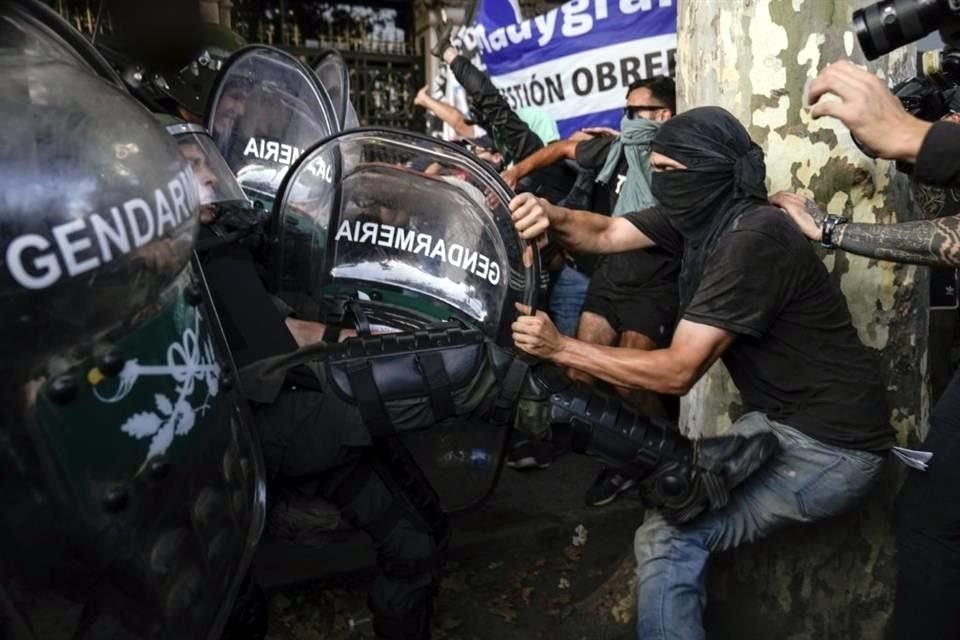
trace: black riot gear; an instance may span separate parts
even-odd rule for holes
[[[42,47],[0,47],[0,111],[8,128],[0,143],[0,298],[4,307],[0,355],[5,371],[0,387],[4,410],[0,415],[0,531],[0,636],[17,640],[219,638],[244,577],[263,521],[263,471],[249,426],[235,398],[231,369],[215,319],[207,314],[189,265],[197,225],[198,191],[195,178],[170,137],[134,100],[87,68],[53,53],[62,43],[55,40]],[[16,24],[18,13],[2,7],[0,25]]]
[[[325,90],[298,62],[257,46],[236,54],[220,77],[207,119],[213,138],[250,199],[271,211],[263,246],[205,240],[218,232],[212,223],[200,229],[201,262],[240,371],[238,387],[254,404],[267,465],[274,476],[269,535],[308,545],[325,521],[316,501],[328,499],[341,509],[341,516],[370,535],[382,551],[370,599],[377,634],[387,638],[427,638],[432,601],[448,533],[443,512],[478,505],[494,486],[518,402],[548,406],[528,414],[564,422],[565,416],[549,407],[567,399],[567,389],[554,390],[510,351],[510,325],[516,303],[536,305],[538,253],[517,235],[508,207],[511,194],[496,174],[457,147],[410,133],[378,129],[359,129],[310,140],[338,121]],[[747,470],[743,475],[725,473],[736,465],[706,469],[697,450],[713,449],[662,431],[652,446],[643,437],[621,439],[618,447],[608,447],[619,422],[604,420],[590,450],[602,450],[650,481],[665,508],[673,508],[684,520],[723,501],[724,492],[771,456],[773,448],[729,439],[730,461]],[[451,452],[473,451],[493,464],[443,467]]]
[[[238,386],[253,403],[270,480],[271,505],[266,536],[299,545],[325,544],[323,533],[342,521],[368,534],[378,549],[377,572],[369,597],[374,629],[380,637],[407,640],[428,637],[434,597],[448,536],[446,518],[439,497],[406,446],[397,437],[371,439],[354,405],[341,399],[341,393],[350,393],[350,379],[334,386],[316,367],[298,367],[269,391],[241,380]],[[243,181],[243,189],[261,208],[237,200],[213,203],[205,214],[201,209],[202,225],[198,242],[203,274],[210,284],[214,306],[224,323],[234,359],[242,365],[296,349],[297,344],[287,324],[290,309],[268,293],[260,276],[272,240],[261,236],[273,227],[262,218],[264,202],[271,203],[285,172],[300,150],[329,132],[317,129],[317,112],[331,116],[325,127],[337,124],[320,83],[295,60],[266,48],[252,48],[229,63],[210,110],[214,137],[231,158]],[[197,165],[220,166],[223,160],[203,136],[181,125],[168,128],[192,153],[202,148],[209,159]],[[217,185],[230,179],[218,171]],[[331,518],[330,502],[340,511]]]
[[[601,454],[643,481],[649,501],[677,521],[687,521],[706,509],[724,506],[728,492],[773,455],[777,442],[767,437],[710,439],[694,442],[626,408],[620,400],[572,383],[545,364],[531,368],[509,354],[510,324],[516,302],[535,303],[536,255],[519,240],[506,205],[510,196],[490,170],[455,148],[414,134],[375,129],[359,129],[329,138],[303,154],[284,181],[274,208],[278,250],[270,266],[276,294],[303,316],[329,320],[338,300],[347,299],[373,325],[396,327],[388,318],[420,319],[422,330],[411,335],[367,335],[343,345],[319,345],[248,365],[242,372],[241,385],[270,395],[283,385],[288,371],[311,361],[326,388],[334,388],[342,402],[353,405],[371,439],[424,428],[446,418],[480,414],[495,425],[508,423],[519,396],[525,408],[520,414],[551,422],[571,424],[582,450]],[[420,408],[420,414],[411,414],[405,402]],[[422,461],[428,473],[436,458]],[[477,397],[501,401],[469,403]],[[428,324],[446,320],[435,330]],[[468,345],[478,340],[475,353]]]
[[[661,511],[667,520],[676,523],[688,522],[708,509],[717,511],[726,505],[731,491],[759,468],[779,450],[775,435],[764,433],[749,437],[735,436],[691,440],[681,435],[674,426],[645,416],[616,397],[579,383],[573,383],[555,366],[543,364],[538,366],[528,380],[528,386],[521,395],[525,400],[547,404],[550,424],[569,424],[573,451],[600,456],[629,476],[639,481],[645,502]]]

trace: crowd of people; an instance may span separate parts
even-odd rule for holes
[[[634,549],[638,565],[638,638],[703,638],[704,574],[710,554],[756,540],[790,524],[822,519],[855,507],[876,483],[896,443],[877,361],[859,339],[844,298],[807,239],[833,249],[904,263],[957,266],[957,211],[939,211],[935,219],[886,225],[852,223],[847,217],[826,214],[814,201],[792,192],[766,193],[764,154],[734,117],[717,107],[699,107],[677,114],[674,84],[668,76],[640,80],[629,86],[620,130],[586,129],[551,143],[537,137],[522,114],[513,113],[486,78],[451,47],[442,56],[465,87],[475,124],[465,129],[466,116],[421,92],[416,102],[453,126],[458,135],[495,154],[502,179],[519,193],[511,204],[516,227],[525,239],[547,241],[552,287],[547,311],[520,308],[512,334],[517,348],[561,366],[573,380],[608,387],[646,414],[676,421],[678,401],[718,358],[725,362],[747,410],[732,426],[733,433],[773,432],[779,441],[779,454],[736,492],[724,509],[679,526],[654,513],[638,528]],[[960,638],[960,621],[949,605],[960,583],[960,518],[955,499],[958,379],[956,375],[934,410],[924,447],[934,454],[929,469],[912,469],[898,498],[895,517],[898,564],[894,637]],[[960,182],[956,153],[960,136],[954,112],[935,124],[912,117],[881,79],[848,61],[830,64],[810,85],[812,116],[838,118],[875,156],[913,165],[913,184],[948,192]],[[560,448],[548,432],[516,434],[509,464],[517,469],[544,468]],[[630,491],[635,482],[608,468],[586,492],[587,504],[601,506]],[[572,167],[576,180],[551,179]]]
[[[495,435],[514,429],[507,464],[517,470],[542,469],[567,450],[601,457],[609,464],[584,491],[587,504],[598,508],[620,497],[639,498],[649,513],[636,512],[637,636],[645,640],[702,640],[706,569],[712,554],[856,508],[877,484],[892,453],[913,463],[893,513],[898,562],[893,637],[960,639],[960,512],[953,482],[960,473],[959,371],[931,412],[925,455],[897,450],[881,367],[854,327],[845,297],[812,245],[910,264],[960,266],[960,210],[957,113],[932,123],[912,117],[881,79],[848,61],[830,64],[809,84],[811,115],[839,119],[866,150],[910,168],[915,187],[944,192],[931,219],[886,225],[855,223],[794,192],[768,193],[765,154],[734,115],[708,104],[678,112],[674,80],[663,75],[628,85],[619,129],[587,128],[561,140],[556,122],[540,109],[513,110],[488,76],[444,38],[433,52],[447,64],[469,97],[469,114],[420,91],[415,102],[446,122],[477,160],[404,132],[345,131],[316,88],[315,76],[290,55],[252,48],[259,65],[223,83],[213,99],[188,76],[219,70],[207,50],[145,91],[143,70],[120,76],[85,39],[72,41],[87,62],[57,59],[70,26],[34,0],[0,4],[5,38],[1,108],[14,125],[0,164],[0,182],[25,186],[0,193],[6,276],[5,400],[0,436],[6,502],[0,532],[10,543],[0,581],[0,635],[18,638],[74,637],[167,638],[263,637],[266,625],[249,564],[262,531],[297,542],[326,529],[321,504],[372,539],[378,554],[368,602],[378,638],[428,639],[451,529],[437,488],[401,437],[413,431],[479,423]],[[679,427],[679,402],[717,361],[723,361],[742,397],[742,413],[722,435],[691,438]],[[423,284],[463,285],[468,276],[497,293],[465,310]],[[534,278],[534,244],[549,275],[540,309],[528,306]],[[61,431],[97,438],[111,459],[97,462]],[[415,274],[412,281],[376,279],[386,272]],[[381,304],[381,284],[399,302]]]

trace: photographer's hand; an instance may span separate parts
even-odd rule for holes
[[[826,214],[814,201],[794,193],[782,191],[770,196],[770,202],[784,211],[808,238],[814,241],[820,241],[822,237],[822,225]]]
[[[811,112],[814,118],[829,116],[837,118],[843,122],[860,142],[882,158],[914,163],[924,138],[932,124],[915,118],[905,111],[900,102],[883,81],[868,71],[846,60],[842,60],[827,66],[810,84],[809,102],[814,105]],[[840,100],[819,100],[826,92],[836,95]]]

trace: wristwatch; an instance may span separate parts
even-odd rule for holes
[[[826,248],[834,248],[833,241],[833,233],[837,226],[850,222],[848,217],[829,214],[825,216],[821,226],[821,245]]]

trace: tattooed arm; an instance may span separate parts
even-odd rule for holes
[[[906,222],[888,225],[851,223],[841,224],[834,230],[832,242],[834,246],[859,255],[898,262],[934,266],[960,266],[960,214],[928,220]],[[821,229],[825,213],[815,202],[801,196],[786,192],[780,192],[771,197],[771,202],[785,211],[808,238],[817,241],[821,241]]]
[[[834,246],[859,255],[898,262],[935,266],[960,266],[960,216],[955,215],[931,220],[915,221],[887,225],[850,223],[839,226],[834,233]]]

